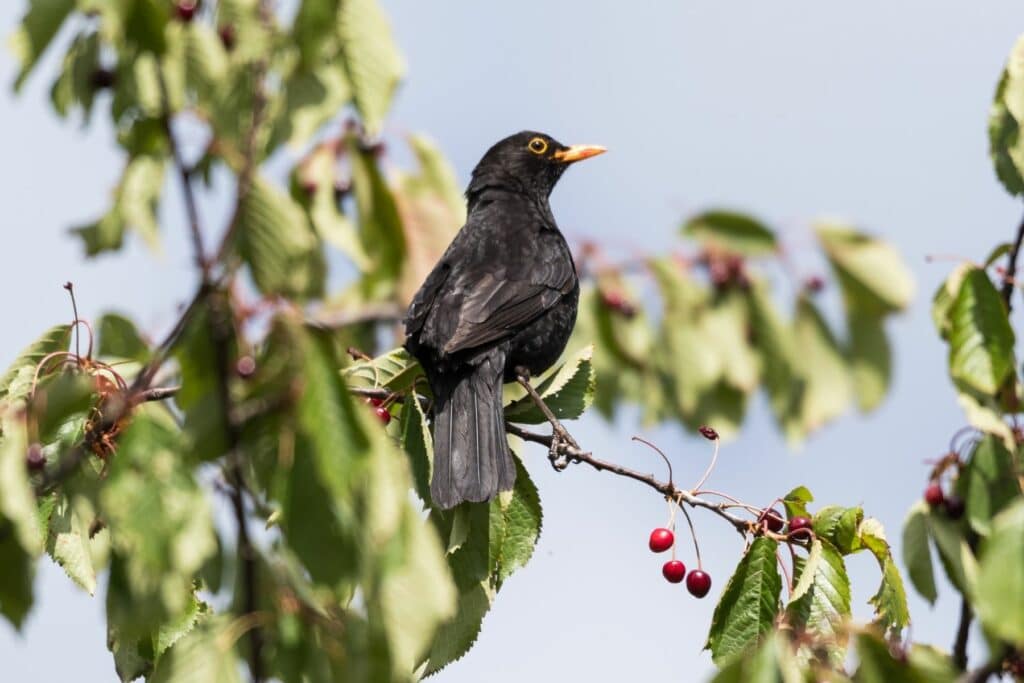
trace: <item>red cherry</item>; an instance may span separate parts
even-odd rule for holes
[[[806,517],[796,516],[790,519],[789,524],[790,535],[794,538],[809,538],[811,534],[812,522]]]
[[[236,33],[233,25],[226,24],[219,27],[218,31],[218,35],[225,49],[230,52],[234,48],[236,41]]]
[[[175,6],[175,11],[177,18],[181,21],[186,23],[191,22],[197,12],[199,3],[198,0],[179,0]]]
[[[374,412],[377,417],[384,425],[388,425],[391,420],[391,415],[388,409],[382,405],[377,407]]]
[[[683,562],[679,560],[670,560],[663,565],[662,573],[666,580],[672,583],[681,583],[686,573],[686,568]]]
[[[28,448],[26,456],[26,464],[29,471],[34,472],[42,471],[46,464],[46,459],[43,453],[41,444],[33,443]]]
[[[250,378],[255,373],[256,367],[256,363],[253,357],[248,355],[244,355],[237,360],[236,365],[236,371],[239,376],[244,379]]]
[[[763,510],[758,520],[758,524],[765,524],[769,531],[777,533],[782,531],[784,524],[784,518],[780,512],[773,508]]]
[[[671,548],[674,543],[674,535],[672,531],[666,528],[657,528],[651,532],[649,540],[649,547],[652,552],[659,553],[663,552]]]
[[[707,425],[703,425],[698,430],[701,435],[705,438],[713,441],[719,438],[718,432],[713,428]]]
[[[687,590],[694,596],[698,598],[703,598],[709,592],[712,583],[710,575],[699,569],[691,572],[686,578]]]
[[[924,500],[932,507],[943,505],[945,498],[941,485],[936,481],[932,481],[927,486],[924,493]]]
[[[383,400],[375,397],[368,397],[364,400],[367,404],[375,408],[383,405]]]

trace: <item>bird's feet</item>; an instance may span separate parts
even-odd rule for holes
[[[529,371],[524,368],[516,368],[517,380],[524,388],[535,404],[552,426],[551,443],[549,449],[549,459],[554,469],[560,471],[565,469],[569,464],[578,459],[573,453],[581,453],[582,449],[569,432],[561,423],[534,388],[529,380]]]

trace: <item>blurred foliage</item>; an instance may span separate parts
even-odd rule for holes
[[[397,346],[396,319],[466,216],[457,177],[437,146],[421,135],[406,138],[416,168],[393,169],[381,132],[405,66],[376,0],[301,0],[288,16],[261,0],[33,0],[10,44],[21,66],[13,87],[20,90],[48,49],[64,53],[50,92],[54,113],[88,123],[109,114],[125,163],[107,211],[71,231],[89,257],[115,252],[135,238],[158,250],[167,186],[173,181],[202,198],[234,187],[233,212],[222,232],[197,228],[201,240],[224,232],[219,246],[205,245],[197,294],[166,341],[154,342],[123,315],[109,312],[94,327],[59,325],[41,334],[0,378],[0,612],[19,629],[32,607],[35,561],[45,552],[90,595],[104,585],[109,648],[120,680],[241,680],[241,665],[280,681],[410,681],[439,670],[469,651],[504,581],[531,560],[544,518],[538,491],[518,457],[516,488],[492,501],[440,512],[430,506],[430,393],[415,362]],[[564,360],[533,383],[558,418],[578,418],[593,404],[607,419],[632,404],[646,423],[673,422],[692,430],[709,423],[726,437],[740,429],[752,397],[762,390],[782,434],[794,444],[854,407],[869,412],[885,400],[893,364],[885,322],[910,304],[915,286],[900,256],[883,241],[836,221],[815,224],[813,255],[832,276],[799,277],[791,250],[774,228],[754,216],[717,208],[683,220],[678,253],[623,261],[593,245],[581,245],[577,263],[584,282],[578,325]],[[784,497],[787,521],[808,516],[813,532],[778,534],[751,522],[747,547],[722,591],[706,643],[721,670],[715,680],[954,680],[954,661],[935,650],[899,642],[910,621],[904,586],[882,527],[859,508],[825,505],[811,512],[812,493],[800,486]],[[956,590],[970,599],[995,652],[1024,646],[1024,539],[1018,438],[1019,382],[1007,302],[987,270],[1012,249],[1004,244],[983,265],[960,266],[935,294],[933,313],[939,334],[949,345],[949,374],[979,438],[935,473],[965,502],[962,519],[918,503],[905,524],[903,550],[911,584],[931,602],[938,596],[930,546]],[[1018,122],[1024,114],[1024,70],[1019,42],[998,87],[990,128],[996,172],[1011,193],[1024,193]],[[845,558],[864,550],[876,559],[880,576],[869,627],[851,624],[853,596]],[[545,419],[519,386],[508,386],[505,396],[509,421],[541,425]],[[212,515],[214,497],[223,493],[234,509],[236,529]],[[154,378],[181,389],[148,401]],[[328,291],[328,265],[342,264],[342,287]],[[367,406],[357,392],[388,397]]]

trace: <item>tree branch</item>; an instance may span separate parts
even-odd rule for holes
[[[1007,259],[1007,266],[1003,275],[1001,294],[1007,308],[1008,314],[1012,309],[1012,295],[1015,284],[1015,279],[1018,259],[1024,237],[1024,218],[1023,218],[1018,226],[1016,236]]]
[[[591,453],[564,441],[560,443],[553,436],[532,432],[512,423],[506,423],[506,431],[526,441],[537,443],[549,447],[549,453],[553,451],[562,459],[551,463],[560,472],[575,463],[586,463],[596,470],[608,472],[637,481],[653,489],[682,507],[684,503],[694,508],[705,508],[727,521],[741,534],[756,531],[756,523],[731,514],[727,509],[728,503],[713,503],[678,487],[671,483],[657,480],[654,476],[594,457]]]
[[[191,182],[190,174],[184,162],[180,147],[172,129],[171,120],[172,115],[166,82],[162,68],[157,68],[157,75],[163,112],[161,118],[162,125],[179,178],[182,189],[192,244],[194,260],[201,274],[202,281],[208,284],[210,278],[209,265],[205,256],[197,204]]]
[[[973,619],[973,614],[968,598],[962,597],[959,621],[956,638],[953,645],[952,654],[952,663],[961,671],[966,670],[967,666],[967,645],[971,623]]]

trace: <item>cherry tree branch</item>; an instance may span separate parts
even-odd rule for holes
[[[690,507],[707,509],[728,522],[740,533],[744,535],[756,530],[756,523],[729,513],[725,503],[715,503],[695,495],[690,491],[681,489],[670,483],[658,480],[655,476],[595,457],[593,454],[567,442],[559,443],[554,436],[530,431],[511,423],[506,423],[506,431],[526,441],[544,445],[560,459],[551,461],[557,471],[565,470],[571,464],[584,463],[599,471],[607,472],[639,482],[658,492],[681,507],[684,503]]]
[[[1007,308],[1008,314],[1012,309],[1012,295],[1015,284],[1015,279],[1019,254],[1024,240],[1024,217],[1018,225],[1016,236],[1007,258],[1007,265],[1004,273],[1002,279],[1001,295]]]

